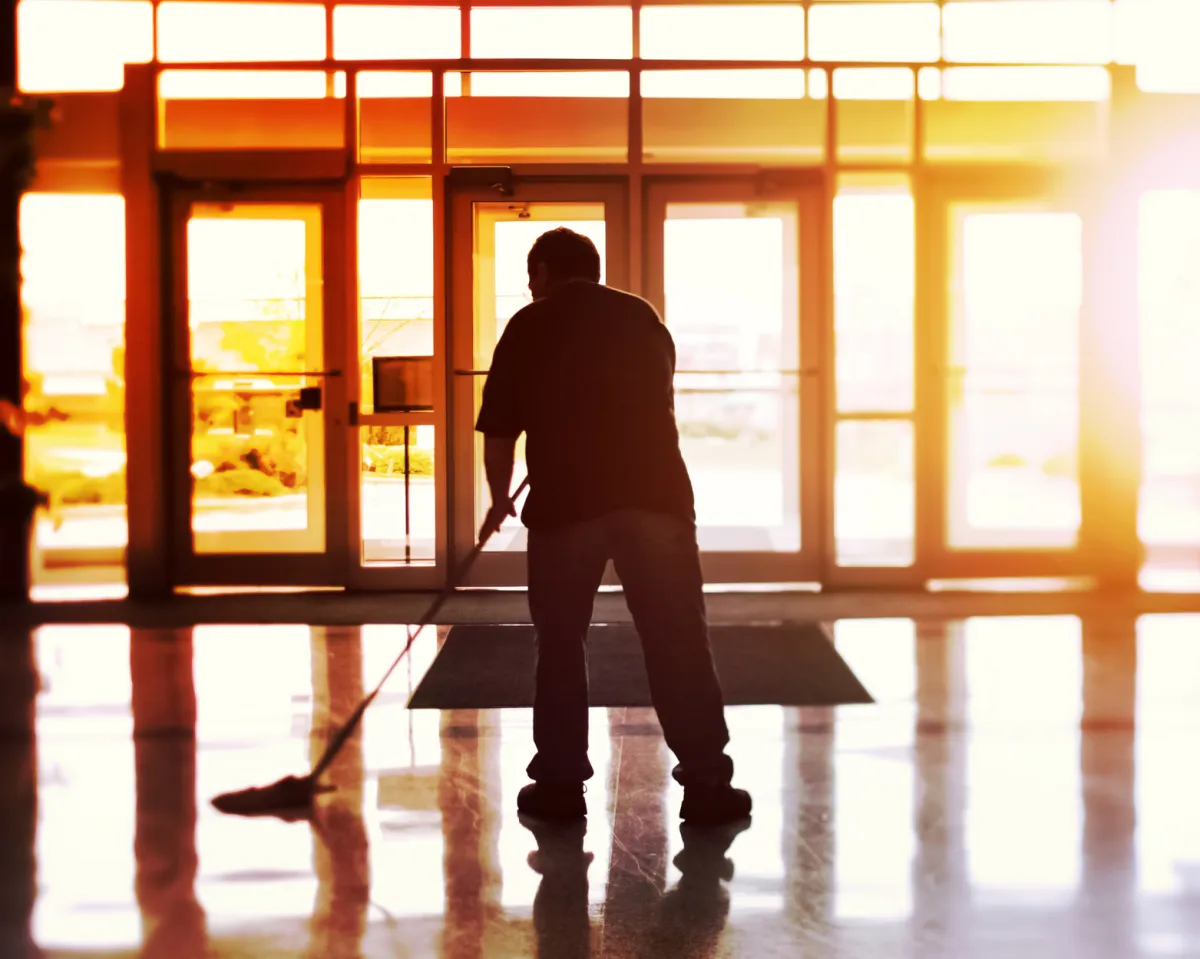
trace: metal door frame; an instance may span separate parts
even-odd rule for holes
[[[795,370],[799,400],[798,486],[801,544],[798,552],[705,551],[700,554],[706,584],[765,583],[804,583],[822,581],[827,545],[830,535],[826,410],[829,381],[825,327],[828,310],[825,243],[829,228],[827,186],[823,171],[790,171],[784,176],[706,175],[645,177],[645,295],[665,319],[665,220],[669,203],[795,203],[797,216],[796,263],[799,285],[797,324],[798,356],[780,359],[781,369]]]
[[[476,544],[475,468],[482,442],[474,430],[476,382],[486,371],[474,371],[475,268],[476,230],[475,203],[603,203],[605,207],[606,283],[628,290],[630,273],[628,177],[541,177],[534,175],[513,178],[506,188],[455,183],[453,176],[447,178],[446,190],[448,290],[450,295],[448,369],[450,453],[450,501],[447,513],[451,548],[451,564],[458,564]],[[525,550],[482,552],[463,585],[495,587],[523,587],[526,583]],[[609,571],[605,584],[617,583]],[[514,485],[523,478],[514,474]]]
[[[1089,576],[1095,572],[1095,559],[1089,541],[1097,501],[1090,488],[1097,474],[1087,438],[1094,433],[1088,344],[1096,329],[1089,315],[1095,305],[1091,290],[1092,235],[1096,228],[1093,205],[1076,171],[1036,168],[1027,170],[984,169],[924,171],[914,182],[917,216],[916,526],[917,564],[921,580]],[[955,259],[949,214],[954,202],[1040,207],[1080,215],[1083,229],[1083,299],[1079,324],[1078,457],[1081,521],[1075,547],[1035,549],[951,548],[947,543],[949,444],[948,353],[951,316],[951,282]]]
[[[296,185],[235,183],[199,184],[163,181],[164,238],[170,247],[164,261],[169,271],[163,286],[166,299],[163,364],[169,379],[163,444],[169,503],[168,553],[173,586],[335,586],[343,584],[348,566],[349,519],[344,442],[348,435],[345,364],[348,353],[345,314],[349,293],[346,265],[345,186],[343,182]],[[320,553],[270,552],[196,554],[191,526],[192,381],[188,316],[187,225],[193,203],[296,204],[320,204],[322,211],[323,369],[310,372],[321,379],[324,418],[325,550]]]

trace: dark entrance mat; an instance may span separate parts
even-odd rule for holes
[[[778,623],[774,624],[716,625],[709,627],[713,654],[727,705],[814,706],[870,703],[874,701],[835,649],[823,628],[815,623]],[[409,708],[476,709],[532,706],[534,697],[535,637],[533,627],[525,625],[470,625],[455,625],[409,703]],[[589,635],[588,652],[591,706],[604,707],[651,706],[639,639],[631,624],[593,625]]]

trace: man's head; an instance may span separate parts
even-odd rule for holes
[[[600,282],[600,255],[591,239],[565,227],[559,227],[541,235],[532,246],[528,255],[529,288],[534,299],[540,299],[561,283],[577,279]]]

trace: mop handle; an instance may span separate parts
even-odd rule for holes
[[[418,636],[437,614],[450,596],[455,592],[484,548],[490,537],[490,533],[480,539],[447,581],[442,590],[420,619],[415,629],[410,633],[406,644],[374,688],[359,704],[343,726],[332,736],[321,757],[310,774],[310,778],[315,780],[326,770],[358,724],[365,711],[380,692],[395,669],[409,651]],[[509,499],[514,502],[526,488],[529,482],[527,476]]]

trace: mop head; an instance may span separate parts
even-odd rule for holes
[[[331,791],[332,787],[318,785],[312,776],[299,777],[289,776],[266,786],[249,788],[221,794],[212,799],[212,805],[222,813],[244,816],[273,816],[290,821],[308,818],[312,815],[315,798],[318,794]]]

